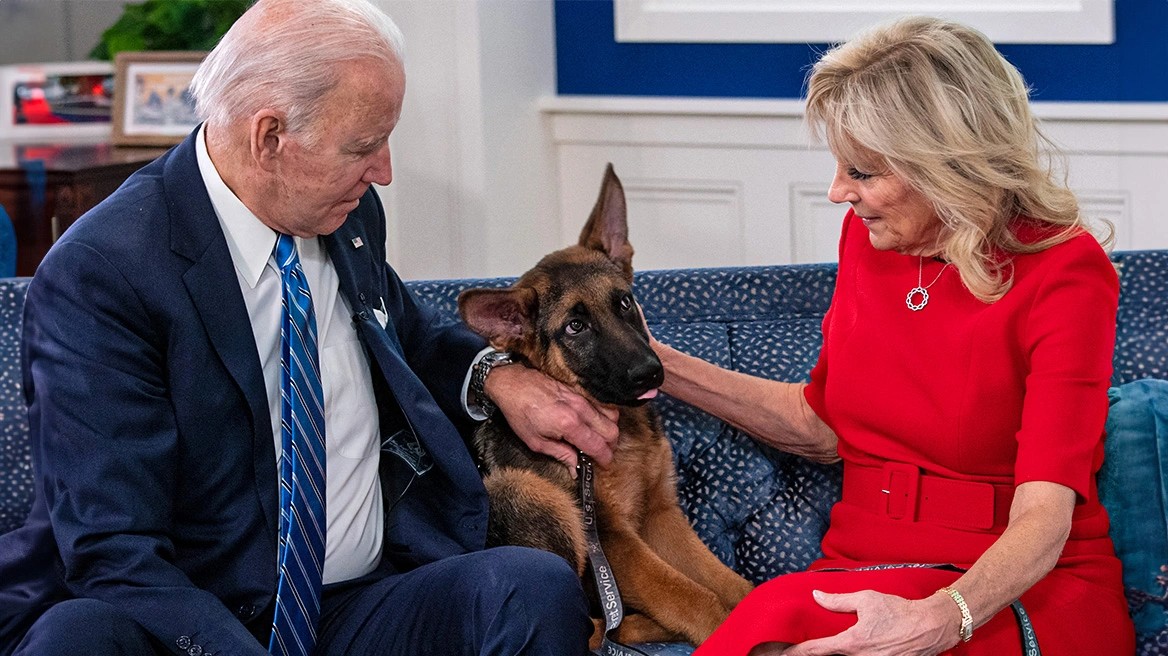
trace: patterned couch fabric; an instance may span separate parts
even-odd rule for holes
[[[0,534],[9,531],[19,526],[27,515],[33,500],[31,449],[28,434],[27,412],[23,392],[20,358],[20,343],[22,311],[28,279],[0,279],[0,326],[5,327],[0,332]]]
[[[663,396],[657,403],[674,446],[681,501],[699,534],[719,557],[756,583],[803,568],[820,554],[818,545],[840,487],[840,468],[811,464],[764,447],[712,417]],[[721,365],[754,374],[789,381],[805,380],[816,358],[820,343],[819,326],[834,287],[835,265],[810,265],[639,272],[635,288],[654,333],[663,341]],[[1168,251],[1116,253],[1122,284],[1114,378],[1116,385],[1143,378],[1168,378]],[[11,530],[23,520],[32,499],[31,468],[19,364],[19,324],[27,279],[0,280],[0,324],[10,327],[0,334],[0,532]],[[421,300],[444,310],[449,321],[457,321],[455,301],[460,290],[476,286],[505,287],[512,279],[421,281],[408,283]],[[1168,617],[1156,631],[1153,625],[1140,635],[1140,656],[1168,656]],[[692,651],[687,645],[644,645],[645,651],[654,656],[684,656]],[[1141,604],[1165,605],[1163,598],[1141,599]],[[1161,472],[1168,455],[1161,453]]]
[[[1113,258],[1119,271],[1121,288],[1117,322],[1117,340],[1113,362],[1114,369],[1113,384],[1117,385],[1145,378],[1168,379],[1168,251],[1133,251],[1115,254]]]

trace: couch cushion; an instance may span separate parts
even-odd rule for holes
[[[1113,385],[1117,385],[1145,378],[1168,379],[1168,251],[1132,251],[1114,254],[1113,258],[1118,271],[1121,285],[1114,361]]]
[[[33,499],[33,487],[30,444],[28,433],[27,413],[22,391],[20,357],[20,329],[24,299],[29,279],[0,279],[0,325],[6,328],[0,331],[0,533],[5,533],[21,525],[27,515]]]
[[[1109,393],[1111,403],[1107,423],[1106,457],[1098,478],[1100,495],[1111,519],[1111,532],[1117,553],[1123,562],[1124,582],[1137,631],[1141,635],[1168,632],[1168,611],[1165,600],[1168,562],[1168,397],[1168,380],[1143,379],[1112,388]]]

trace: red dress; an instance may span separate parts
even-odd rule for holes
[[[839,274],[833,302],[823,322],[824,344],[805,395],[813,410],[839,435],[839,454],[845,463],[843,499],[834,506],[822,547],[825,555],[806,572],[782,576],[758,587],[696,652],[694,656],[743,656],[762,642],[798,642],[839,633],[855,623],[855,614],[828,612],[813,601],[810,591],[845,592],[872,589],[912,599],[924,598],[958,578],[958,573],[934,569],[823,571],[896,563],[948,563],[968,568],[1004,531],[1013,486],[1026,481],[1051,481],[1076,490],[1078,498],[1069,539],[1055,569],[1021,597],[1045,656],[1133,654],[1135,636],[1122,590],[1121,568],[1108,535],[1108,520],[1093,482],[1101,463],[1118,294],[1116,271],[1094,238],[1085,233],[1039,253],[1014,257],[1014,285],[1000,301],[986,305],[965,289],[955,269],[930,258],[924,261],[923,282],[930,285],[928,306],[917,313],[906,308],[905,296],[918,280],[918,258],[872,248],[865,226],[849,211],[841,238]],[[972,640],[946,653],[1003,656],[1022,653],[1018,627],[1009,608],[975,631]],[[1022,222],[1016,232],[1024,240],[1036,239],[1039,228]]]

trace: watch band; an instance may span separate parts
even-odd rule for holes
[[[963,642],[968,642],[972,638],[973,624],[972,617],[967,604],[962,595],[955,589],[949,587],[945,587],[940,590],[947,594],[957,605],[961,614],[961,623],[959,635]]]
[[[498,408],[485,393],[485,382],[491,370],[495,367],[514,363],[515,360],[510,352],[496,350],[486,354],[474,365],[469,384],[470,398],[467,400],[489,418]]]

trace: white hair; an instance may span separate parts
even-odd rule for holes
[[[312,141],[321,107],[320,99],[339,83],[340,62],[368,60],[385,65],[386,69],[403,65],[404,46],[401,31],[388,16],[365,0],[260,0],[237,21],[200,65],[192,81],[191,88],[199,115],[210,125],[225,126],[245,118],[266,107],[283,111],[289,132],[299,133]]]

